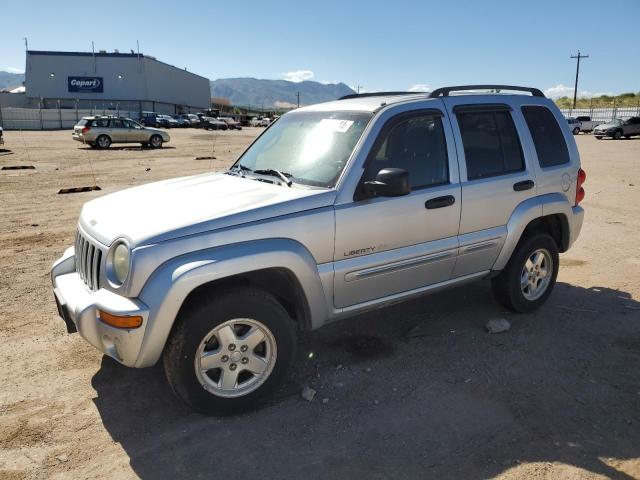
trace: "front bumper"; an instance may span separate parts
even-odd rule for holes
[[[137,299],[126,298],[104,289],[92,291],[87,287],[74,270],[69,271],[73,264],[73,247],[66,251],[64,256],[55,263],[52,269],[52,280],[55,298],[59,313],[67,325],[67,330],[72,332],[75,328],[82,337],[100,351],[127,366],[134,367],[140,352],[149,316],[149,308],[143,303]],[[143,317],[143,322],[141,327],[134,329],[122,329],[113,327],[101,321],[99,317],[99,309],[115,315],[128,316],[138,315]]]

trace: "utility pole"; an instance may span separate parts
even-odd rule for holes
[[[575,82],[574,86],[573,109],[577,108],[576,107],[577,93],[578,83],[580,64],[580,60],[583,58],[589,58],[589,55],[581,55],[580,51],[577,52],[579,53],[575,56],[573,55],[569,57],[572,59],[577,59],[576,72]]]
[[[296,95],[297,95],[297,108],[301,107],[300,106],[300,92],[298,91]]]
[[[359,85],[356,86],[357,94],[360,94],[360,89],[363,87]]]

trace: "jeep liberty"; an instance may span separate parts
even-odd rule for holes
[[[351,95],[335,101],[296,109],[282,116],[258,136],[228,171],[162,181],[103,196],[83,205],[74,243],[52,267],[51,276],[59,313],[71,333],[76,331],[98,350],[129,367],[149,367],[162,360],[168,381],[175,393],[194,409],[211,415],[239,412],[267,398],[285,376],[294,359],[297,333],[375,308],[482,279],[490,279],[497,302],[515,312],[531,312],[547,301],[557,279],[560,252],[566,252],[578,237],[583,221],[584,174],[572,132],[558,108],[537,89],[496,84],[441,88],[427,94],[397,92]]]

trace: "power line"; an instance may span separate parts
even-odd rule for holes
[[[300,93],[299,91],[296,93],[297,97],[297,108],[301,107],[300,106]]]
[[[578,54],[574,56],[574,55],[570,56],[571,59],[577,59],[576,70],[575,82],[574,86],[573,109],[577,108],[576,107],[577,95],[578,81],[579,77],[580,61],[583,58],[589,58],[589,55],[581,55],[580,51],[578,51]]]

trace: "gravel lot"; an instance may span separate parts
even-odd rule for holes
[[[69,132],[5,132],[5,147],[14,153],[0,156],[0,165],[34,165],[36,170],[0,171],[0,468],[2,479],[43,478],[309,478],[640,478],[640,139],[608,141],[581,134],[577,139],[587,177],[586,221],[576,246],[562,257],[557,287],[547,304],[533,315],[513,315],[502,310],[492,299],[487,281],[364,315],[302,336],[297,367],[275,401],[260,410],[230,418],[207,418],[191,412],[170,393],[161,368],[130,370],[99,354],[77,335],[67,335],[62,321],[57,317],[49,280],[49,266],[72,241],[80,208],[85,201],[133,185],[226,167],[261,130],[248,128],[240,132],[170,131],[174,140],[161,150],[142,150],[134,146],[95,152],[71,140]],[[506,334],[490,335],[483,330],[488,319],[507,318],[513,326]],[[91,185],[94,179],[103,191],[57,196],[58,188]],[[318,391],[312,402],[304,401],[299,394],[306,385]],[[217,160],[193,160],[213,153]]]

